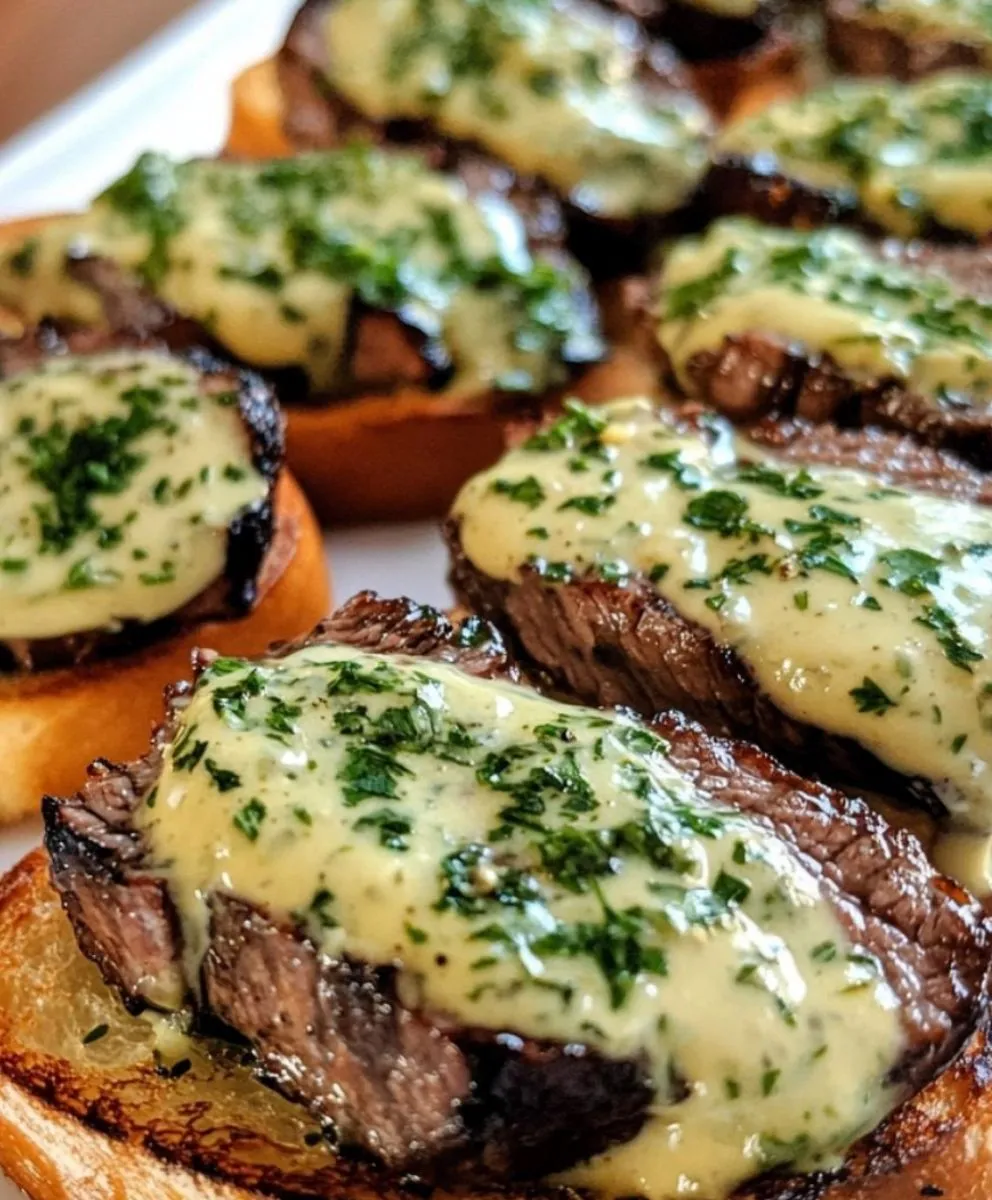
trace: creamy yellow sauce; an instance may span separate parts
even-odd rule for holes
[[[599,344],[580,273],[531,258],[521,217],[504,199],[489,194],[473,202],[461,181],[426,169],[416,158],[356,147],[273,162],[196,161],[176,164],[158,155],[146,155],[79,216],[53,219],[0,258],[0,300],[33,321],[50,315],[98,325],[104,320],[98,295],[66,273],[66,250],[109,257],[137,275],[176,309],[201,321],[231,353],[255,367],[302,366],[318,389],[346,389],[351,313],[354,302],[402,315],[433,349],[433,360],[450,375],[449,388],[471,392],[497,387],[538,391],[566,377],[563,358],[596,356]]]
[[[988,0],[865,0],[858,18],[869,24],[892,30],[909,39],[937,39],[960,42],[980,48],[985,63],[992,62],[992,3]]]
[[[490,4],[443,0],[340,0],[329,7],[325,25],[328,82],[358,109],[374,119],[427,118],[445,135],[479,144],[521,172],[539,175],[583,209],[610,218],[669,212],[688,201],[706,166],[711,121],[705,106],[691,94],[663,89],[653,94],[638,77],[641,47],[635,23],[597,6],[559,4],[546,0],[501,0]]]
[[[221,576],[225,565],[229,525],[236,515],[265,498],[269,485],[252,464],[250,444],[232,393],[204,394],[199,374],[184,361],[154,352],[125,350],[83,357],[64,356],[0,382],[0,638],[45,638],[98,629],[114,629],[124,620],[151,622],[175,611]]]
[[[992,231],[992,143],[988,131],[988,113],[992,98],[992,75],[948,72],[911,85],[884,80],[838,82],[793,99],[778,102],[728,125],[716,141],[718,156],[763,156],[760,161],[812,186],[846,191],[856,198],[861,209],[882,227],[904,237],[926,232],[931,221],[964,234],[981,237]]]
[[[992,391],[992,306],[968,297],[941,274],[884,260],[866,239],[839,228],[807,233],[765,227],[739,218],[716,223],[702,236],[675,244],[661,272],[658,293],[658,336],[684,391],[692,395],[696,386],[689,368],[695,354],[719,350],[727,336],[761,333],[783,344],[828,355],[857,380],[897,379],[922,396],[983,405]]]
[[[324,644],[255,663],[221,658],[201,679],[166,755],[161,777],[137,813],[153,869],[162,872],[181,917],[190,980],[197,979],[213,892],[230,892],[301,923],[322,951],[398,968],[398,990],[406,1005],[469,1025],[594,1046],[613,1056],[645,1057],[656,1095],[648,1123],[636,1141],[566,1173],[561,1179],[616,1196],[638,1193],[661,1200],[691,1191],[715,1199],[776,1163],[806,1170],[833,1160],[899,1099],[886,1080],[904,1045],[897,1003],[875,960],[852,943],[809,870],[765,825],[715,804],[669,763],[665,743],[629,718],[557,703],[517,686],[469,679],[453,667]]]
[[[992,623],[992,510],[929,495],[893,490],[857,470],[788,465],[715,420],[720,437],[675,432],[644,400],[616,403],[599,414],[576,408],[555,431],[509,453],[502,461],[466,484],[454,506],[466,555],[475,566],[496,579],[514,580],[528,561],[552,582],[586,570],[621,582],[631,572],[646,575],[682,615],[699,624],[742,659],[763,691],[791,718],[855,740],[899,773],[931,779],[956,828],[992,832],[992,671],[989,658]]]
[[[762,0],[682,0],[692,7],[699,8],[725,18],[743,19],[755,16],[761,6]]]

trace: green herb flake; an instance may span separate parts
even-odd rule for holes
[[[850,689],[849,694],[854,700],[860,713],[871,713],[881,716],[890,709],[897,706],[897,701],[892,700],[880,686],[869,677],[865,676],[860,686]]]
[[[547,498],[543,486],[533,474],[520,480],[514,481],[503,479],[498,479],[492,483],[491,489],[494,493],[505,496],[512,501],[523,504],[530,509],[535,509]]]
[[[267,814],[266,806],[257,798],[252,798],[233,817],[233,824],[249,841],[254,842],[258,839],[262,826]]]

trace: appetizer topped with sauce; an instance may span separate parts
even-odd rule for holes
[[[709,1197],[794,1195],[806,1171],[874,1176],[869,1148],[896,1154],[919,1105],[938,1102],[945,1064],[971,1047],[982,1005],[986,932],[977,903],[932,872],[913,838],[893,832],[861,803],[790,775],[752,747],[716,740],[673,715],[650,727],[625,714],[570,705],[519,685],[495,632],[474,617],[457,631],[432,611],[363,594],[306,639],[264,659],[205,658],[193,687],[173,695],[166,723],[143,760],[105,771],[78,794],[45,803],[53,877],[84,950],[130,1003],[172,1010],[194,1004],[244,1037],[262,1077],[322,1121],[341,1193],[369,1179],[388,1194],[398,1177],[474,1191],[495,1185],[579,1186],[601,1196],[666,1199],[689,1186]],[[820,836],[823,818],[864,849],[855,863]]]
[[[273,536],[273,485],[283,456],[280,420],[265,385],[225,365],[127,341],[109,339],[106,346],[88,353],[44,355],[0,378],[4,430],[0,436],[0,633],[9,669],[73,663],[155,634],[163,620],[172,628],[208,618],[244,615],[252,606],[263,561]]]
[[[442,513],[462,481],[498,453],[506,411],[538,403],[604,354],[596,303],[584,273],[562,249],[562,215],[554,200],[522,193],[505,170],[466,157],[456,173],[440,173],[414,155],[355,144],[285,160],[177,162],[149,153],[79,215],[52,218],[0,239],[0,300],[29,319],[55,317],[84,325],[101,324],[109,308],[145,309],[151,296],[174,312],[151,314],[154,329],[182,317],[198,325],[192,336],[267,374],[288,407],[288,462],[322,516],[331,520],[405,518]]]
[[[992,93],[992,77],[986,73],[949,72],[910,86],[887,80],[840,81],[795,98],[781,100],[729,124],[717,138],[707,192],[717,212],[743,212],[778,223],[809,225],[838,220],[851,221],[900,236],[982,241],[992,230],[992,156],[987,130]]]
[[[30,320],[52,317],[92,326],[103,321],[103,298],[77,276],[79,258],[110,259],[203,329],[239,361],[259,369],[295,368],[306,382],[291,398],[323,400],[408,386],[473,394],[495,391],[538,393],[567,379],[569,365],[601,356],[593,306],[580,271],[563,258],[532,245],[525,219],[505,196],[426,168],[417,158],[356,145],[281,162],[174,161],[148,153],[79,215],[51,219],[0,256],[0,299]]]
[[[35,808],[43,790],[83,776],[86,764],[101,753],[131,752],[135,736],[145,736],[154,706],[149,697],[186,662],[194,639],[210,636],[233,647],[263,645],[273,636],[290,636],[325,599],[323,571],[298,562],[301,534],[313,532],[310,516],[288,480],[276,488],[283,455],[282,423],[269,388],[258,378],[194,350],[182,352],[122,334],[76,334],[65,341],[48,329],[0,346],[0,725],[10,722],[21,731],[18,751],[10,756],[0,816],[10,818]],[[314,592],[298,612],[281,610],[282,603],[299,604],[301,583]]]
[[[503,0],[494,4],[463,4],[456,0],[309,0],[293,25],[280,59],[290,137],[301,145],[334,144],[354,129],[387,141],[411,144],[436,162],[447,165],[480,150],[518,175],[528,189],[537,185],[567,203],[583,254],[599,271],[616,274],[645,251],[644,239],[691,200],[705,170],[712,125],[709,113],[674,65],[670,50],[645,38],[631,18],[589,1]]]
[[[992,256],[984,249],[908,246],[893,241],[877,243],[842,228],[807,233],[765,226],[743,219],[727,219],[712,225],[704,235],[676,243],[667,256],[656,290],[657,337],[667,369],[684,395],[705,401],[736,420],[753,419],[775,410],[815,419],[888,426],[909,430],[930,444],[947,446],[983,467],[992,462]]]
[[[649,714],[674,705],[713,729],[743,734],[809,771],[929,806],[952,832],[975,836],[958,868],[968,881],[992,892],[988,847],[992,817],[986,773],[992,763],[992,735],[986,709],[992,687],[992,511],[989,481],[954,458],[892,434],[769,422],[739,433],[711,413],[675,415],[634,399],[593,410],[577,405],[467,484],[454,506],[449,533],[455,557],[452,577],[462,599],[512,632],[537,664],[588,700],[626,704]]]

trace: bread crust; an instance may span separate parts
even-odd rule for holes
[[[338,1158],[323,1148],[290,1151],[283,1126],[271,1130],[261,1109],[275,1104],[276,1125],[293,1107],[255,1083],[226,1111],[217,1106],[218,1083],[197,1065],[177,1083],[132,1055],[123,1065],[67,1061],[58,1044],[48,1045],[51,1012],[69,1010],[79,1032],[88,1022],[107,1021],[111,1038],[131,1019],[71,944],[69,929],[49,882],[47,857],[40,849],[27,856],[0,884],[0,957],[19,961],[20,990],[38,1000],[30,1005],[15,1004],[19,986],[0,981],[0,1166],[35,1200],[244,1200],[270,1194],[325,1200],[409,1200],[410,1192],[369,1166]],[[854,1149],[840,1177],[817,1175],[785,1180],[767,1177],[736,1192],[736,1200],[911,1200],[916,1197],[939,1197],[943,1200],[986,1200],[992,1193],[992,1051],[987,1014],[956,1060]],[[432,1200],[577,1200],[569,1189],[534,1188],[516,1191],[434,1192]],[[211,1177],[164,1168],[157,1155],[185,1167],[208,1171]],[[248,1186],[227,1186],[214,1176],[227,1176]],[[168,1091],[182,1089],[182,1097],[169,1102]],[[234,1086],[245,1087],[244,1070]]]
[[[78,667],[0,676],[0,743],[7,747],[0,793],[0,824],[13,822],[36,811],[42,795],[79,787],[89,762],[99,756],[120,760],[142,752],[153,724],[161,717],[161,691],[168,682],[188,675],[192,649],[205,646],[229,654],[259,654],[273,641],[289,638],[307,630],[329,609],[329,592],[320,530],[296,482],[284,473],[276,488],[276,533],[260,582],[260,600],[248,616],[232,621],[203,622],[131,654],[101,659]]]
[[[706,60],[692,63],[690,69],[696,89],[718,117],[722,120],[736,115],[748,104],[751,93],[772,86],[781,93],[801,90],[804,64],[802,43],[792,31],[779,24],[772,27],[756,45],[733,58]]]
[[[120,1143],[83,1126],[0,1076],[0,1167],[31,1200],[157,1200],[250,1200],[254,1193],[164,1164],[139,1147]]]

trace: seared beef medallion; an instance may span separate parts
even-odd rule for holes
[[[584,701],[628,705],[647,715],[674,705],[713,731],[752,738],[808,773],[886,792],[941,813],[955,830],[986,840],[992,824],[985,774],[992,752],[984,711],[992,681],[989,668],[992,520],[988,479],[952,456],[878,430],[840,431],[829,425],[766,421],[739,433],[715,415],[687,407],[681,415],[657,411],[645,400],[592,409],[573,404],[563,418],[537,433],[464,487],[449,522],[453,582],[461,599],[497,622],[531,662]],[[984,870],[976,884],[989,888]]]
[[[986,72],[947,72],[909,85],[886,79],[857,80],[843,79],[792,98],[780,100],[730,122],[718,136],[703,195],[710,215],[746,214],[768,222],[807,228],[831,221],[854,223],[868,232],[966,243],[985,240],[992,231],[992,156],[985,131],[992,94],[992,77]]]
[[[957,0],[935,4],[925,0],[825,0],[826,46],[833,61],[845,73],[862,76],[887,76],[907,81],[945,70],[987,68],[992,58],[992,24],[983,5]]]
[[[792,775],[755,748],[718,739],[675,714],[646,725],[623,713],[573,707],[524,687],[495,629],[475,617],[456,628],[434,610],[360,594],[308,637],[256,662],[205,656],[194,684],[173,689],[167,718],[146,758],[126,765],[98,764],[82,792],[44,804],[54,879],[83,948],[132,1006],[189,1004],[247,1037],[265,1078],[323,1118],[343,1145],[360,1148],[389,1169],[478,1188],[480,1180],[548,1179],[618,1195],[669,1195],[676,1178],[696,1178],[710,1195],[817,1197],[835,1181],[885,1171],[929,1137],[926,1110],[983,1056],[987,930],[978,904],[931,869],[914,838],[891,829],[861,803]]]
[[[81,214],[51,219],[0,256],[0,300],[29,320],[53,318],[85,326],[161,324],[163,306],[180,313],[225,354],[275,379],[282,399],[317,403],[411,389],[468,397],[528,397],[567,382],[574,368],[599,359],[603,352],[595,303],[584,273],[564,251],[561,211],[552,199],[521,195],[492,164],[466,156],[457,173],[441,174],[410,154],[388,154],[358,143],[289,160],[242,162],[225,160],[176,163],[159,154],[146,154]]]
[[[701,238],[684,240],[671,249],[656,290],[654,315],[662,368],[683,395],[706,402],[738,423],[776,412],[849,425],[878,425],[912,432],[924,443],[953,450],[983,468],[992,464],[992,254],[986,249],[870,241],[844,229],[799,233],[732,219],[717,223]]]
[[[706,166],[712,124],[705,105],[692,93],[690,78],[668,45],[644,36],[633,19],[590,0],[538,7],[514,2],[468,8],[449,0],[385,5],[378,0],[307,0],[294,21],[279,57],[280,78],[287,105],[286,130],[293,143],[304,148],[335,146],[354,134],[414,150],[440,169],[460,171],[465,162],[483,164],[532,204],[564,203],[576,252],[598,276],[615,276],[640,266],[660,232],[671,227],[695,193]]]

